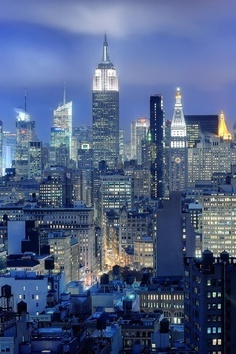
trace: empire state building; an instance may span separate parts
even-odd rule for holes
[[[105,160],[109,167],[110,168],[114,168],[119,157],[119,98],[118,79],[115,68],[109,58],[108,51],[108,46],[106,34],[103,45],[103,53],[102,60],[97,67],[93,79],[92,106],[92,112],[93,120],[92,124],[93,142],[93,155],[94,167],[97,168],[100,161]]]

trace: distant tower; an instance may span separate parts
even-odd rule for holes
[[[187,158],[188,154],[187,147],[187,138],[186,125],[182,106],[180,89],[177,87],[176,98],[176,102],[175,102],[173,118],[171,124],[171,131],[169,152],[170,156],[169,161],[169,191],[182,191],[186,190],[187,186]]]
[[[36,122],[30,120],[30,115],[24,110],[16,109],[16,115],[17,113],[16,122],[16,139],[15,158],[14,156],[15,161],[16,175],[20,178],[28,178],[28,142],[36,140],[35,128]],[[26,95],[25,97],[25,109],[26,107]]]
[[[40,182],[42,177],[42,142],[38,141],[30,141],[28,144],[28,151],[29,155],[28,160],[28,179],[32,179],[32,178]]]
[[[160,198],[164,196],[164,135],[165,137],[164,122],[163,99],[161,95],[154,95],[150,97],[150,126],[149,135],[150,145],[151,177],[151,198],[154,199]]]
[[[64,86],[63,103],[63,104],[58,106],[58,108],[54,111],[53,116],[54,114],[54,128],[60,128],[60,131],[64,129],[65,134],[67,137],[66,142],[67,140],[67,147],[69,152],[69,156],[71,159],[71,154],[72,146],[71,148],[72,142],[72,101],[68,102],[66,102],[66,86]],[[56,130],[57,129],[53,130],[56,131]]]
[[[225,120],[224,113],[225,112],[221,111],[219,119],[218,134],[219,136],[223,138],[223,140],[232,140],[232,137],[227,128],[227,126]]]
[[[16,143],[16,133],[12,133],[8,131],[3,131],[3,163],[2,170],[3,176],[5,173],[5,169],[7,168],[11,168],[12,166],[12,162],[14,159]]]
[[[93,79],[92,106],[92,112],[93,120],[92,124],[93,136],[94,163],[94,167],[98,168],[99,161],[105,160],[110,168],[114,168],[119,159],[119,98],[118,79],[115,68],[108,56],[108,46],[106,34],[103,45],[103,56],[101,61],[95,71]]]
[[[138,118],[137,120],[132,122],[131,125],[131,158],[137,160],[137,164],[140,165],[142,164],[142,141],[145,140],[149,129],[150,123],[149,119],[145,118]]]

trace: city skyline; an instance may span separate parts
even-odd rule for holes
[[[27,86],[27,108],[32,120],[36,120],[36,130],[40,139],[49,142],[50,128],[53,124],[53,112],[63,100],[64,81],[67,81],[67,99],[73,101],[73,126],[92,125],[92,81],[94,69],[102,56],[102,45],[105,31],[108,38],[110,56],[115,65],[119,77],[120,95],[120,128],[126,130],[126,138],[130,139],[130,123],[140,117],[149,117],[149,99],[151,95],[162,94],[166,119],[172,119],[176,86],[180,86],[183,98],[183,106],[185,114],[219,114],[222,109],[225,113],[226,122],[230,130],[236,120],[234,109],[234,91],[236,87],[236,75],[234,69],[235,55],[235,29],[234,16],[236,5],[230,0],[226,7],[222,0],[210,1],[200,1],[196,4],[183,1],[176,3],[167,0],[163,3],[151,1],[147,4],[138,1],[126,3],[122,1],[108,5],[105,0],[98,3],[94,1],[86,2],[63,1],[34,3],[24,0],[19,4],[11,1],[2,4],[2,10],[0,14],[0,29],[3,34],[0,38],[1,51],[0,68],[1,81],[0,86],[0,95],[1,117],[4,130],[15,130],[15,107],[24,108],[24,91]]]

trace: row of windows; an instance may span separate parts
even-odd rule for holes
[[[36,292],[37,291],[39,290],[39,286],[37,284],[35,287]],[[26,286],[23,286],[22,289],[24,292],[26,290]]]
[[[36,295],[32,294],[32,299],[39,300],[39,295]],[[26,297],[26,295],[23,295],[19,294],[19,299],[25,299]]]
[[[142,294],[141,297],[141,299],[156,300],[160,299],[161,300],[183,300],[183,294],[179,294],[175,295],[171,294],[172,295],[168,294],[147,294],[149,295],[145,294]]]
[[[213,297],[211,298],[216,298],[216,297],[220,298],[221,296],[221,292],[207,292],[207,297],[209,298]]]

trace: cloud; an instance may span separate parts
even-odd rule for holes
[[[225,37],[226,24],[232,20],[235,6],[230,0],[227,6],[220,0],[202,0],[195,2],[183,0],[175,1],[167,0],[163,1],[151,0],[147,2],[137,0],[112,2],[108,1],[80,1],[42,0],[37,2],[9,0],[3,3],[0,13],[0,25],[14,24],[17,29],[18,24],[31,25],[30,29],[23,39],[15,32],[15,39],[6,40],[2,48],[0,64],[0,73],[4,85],[22,85],[26,82],[30,85],[41,85],[61,83],[64,76],[75,82],[83,81],[85,75],[92,74],[101,52],[96,51],[98,47],[94,48],[89,47],[88,43],[81,43],[79,36],[85,34],[93,36],[102,35],[106,29],[108,33],[110,56],[118,70],[118,74],[122,79],[124,84],[142,85],[146,86],[178,83],[182,81],[199,86],[216,87],[218,81],[223,85],[236,79],[236,75],[233,69],[235,58],[235,28]],[[36,40],[34,36],[39,28],[51,29],[55,36],[59,37],[64,33],[72,38],[70,44],[62,35],[61,46],[51,41]]]
[[[17,2],[14,0],[9,0],[3,4],[4,9],[0,13],[0,20],[9,21],[17,21],[27,23],[35,24],[76,34],[93,34],[104,33],[105,29],[113,36],[123,38],[130,35],[142,33],[144,31],[152,33],[153,32],[172,32],[172,35],[188,37],[198,33],[204,30],[205,26],[210,27],[211,23],[219,23],[226,18],[232,18],[233,12],[229,11],[230,7],[229,4],[225,5],[221,0],[216,0],[213,2],[209,0],[200,0],[197,2],[182,0],[175,1],[167,0],[163,1],[151,0],[147,2],[137,0],[128,2],[120,1],[113,2],[107,1],[67,1],[61,0],[53,1],[43,0],[36,2],[32,2],[32,0],[24,0]]]

